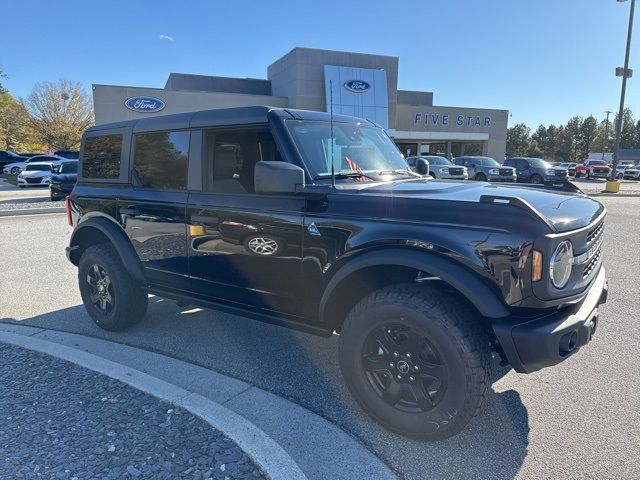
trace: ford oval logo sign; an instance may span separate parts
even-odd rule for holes
[[[367,91],[370,87],[370,84],[364,81],[358,80],[351,80],[344,83],[344,87],[351,92],[360,93]]]
[[[159,99],[154,97],[140,96],[136,96],[130,98],[125,101],[125,106],[129,109],[133,111],[145,113],[151,113],[161,111],[165,106],[165,102]]]

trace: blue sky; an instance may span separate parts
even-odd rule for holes
[[[613,75],[615,67],[623,64],[629,4],[612,0],[434,0],[400,1],[355,0],[346,2],[288,1],[130,1],[111,0],[46,2],[31,0],[7,0],[2,7],[3,24],[0,45],[0,65],[10,77],[2,81],[17,97],[26,96],[37,82],[65,78],[82,82],[89,90],[91,83],[162,87],[171,72],[266,78],[266,66],[296,46],[399,56],[399,89],[434,91],[434,102],[439,105],[503,108],[511,111],[510,125],[523,121],[534,128],[541,123],[564,123],[572,115],[603,117],[603,110],[617,110],[621,80]],[[640,23],[632,44],[631,67],[637,66],[636,76],[628,82],[627,105],[640,117],[640,66],[635,61],[640,55]]]

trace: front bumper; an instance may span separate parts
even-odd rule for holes
[[[607,301],[607,283],[605,270],[603,266],[584,299],[577,305],[542,317],[530,318],[511,318],[494,321],[492,326],[497,339],[509,362],[518,373],[530,373],[559,363],[572,355],[591,340],[598,324],[598,307]]]
[[[509,176],[493,175],[488,175],[488,181],[493,182],[516,182],[517,178],[516,175]]]
[[[461,174],[457,175],[449,174],[440,174],[439,178],[443,179],[452,180],[468,180],[468,174]]]

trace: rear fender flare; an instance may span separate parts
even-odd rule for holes
[[[79,238],[89,233],[91,229],[98,231],[106,237],[119,256],[128,273],[138,282],[143,284],[147,283],[141,261],[138,256],[128,237],[121,227],[113,221],[103,217],[92,217],[77,225],[72,234],[70,241],[70,260],[77,266],[79,262],[79,254],[74,254],[80,247]]]

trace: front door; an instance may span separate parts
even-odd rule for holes
[[[186,243],[186,231],[185,214],[187,198],[187,166],[189,151],[190,131],[166,131],[162,132],[138,133],[133,138],[133,164],[131,186],[120,190],[118,198],[118,211],[120,221],[142,262],[147,277],[156,283],[174,286],[187,281],[188,269]]]
[[[190,193],[187,206],[189,271],[192,283],[197,292],[214,300],[245,307],[249,306],[265,313],[276,311],[296,315],[301,311],[300,300],[296,294],[301,275],[302,233],[304,198],[298,195],[258,195],[254,193],[254,170],[256,162],[262,160],[276,161],[281,160],[272,136],[267,127],[254,128],[245,127],[208,131],[203,133],[203,191]]]

